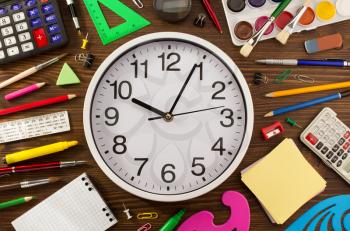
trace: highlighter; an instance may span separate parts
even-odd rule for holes
[[[185,213],[185,209],[183,209],[169,219],[159,230],[160,231],[170,231],[175,230],[176,226],[180,223],[182,217]]]

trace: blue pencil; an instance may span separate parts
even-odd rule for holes
[[[289,106],[277,109],[270,112],[265,115],[264,117],[270,117],[284,114],[289,112],[298,110],[306,108],[319,104],[335,100],[340,99],[347,96],[350,96],[350,91],[345,91],[345,92],[333,94],[328,96],[319,98],[313,99],[309,101],[304,102]]]

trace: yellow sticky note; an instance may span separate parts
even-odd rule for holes
[[[324,190],[326,186],[326,182],[307,161],[303,156],[292,139],[286,139],[266,156],[248,168],[242,171],[242,180],[255,195],[263,206],[272,220],[278,224],[282,224],[305,203]]]

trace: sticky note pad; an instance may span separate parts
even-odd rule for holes
[[[292,139],[286,139],[266,156],[241,172],[242,180],[258,199],[273,222],[278,224],[282,224],[299,209],[302,205],[324,190],[326,186],[326,182],[313,168],[305,159]]]
[[[65,63],[61,71],[57,80],[56,85],[60,86],[65,85],[76,84],[80,83],[80,80],[75,73],[67,63]]]

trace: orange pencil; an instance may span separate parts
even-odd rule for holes
[[[34,102],[24,104],[0,110],[0,116],[1,116],[14,113],[31,109],[41,107],[48,105],[54,104],[67,101],[72,99],[76,97],[76,95],[74,94],[67,94],[69,95],[64,95],[47,99],[42,100]]]

